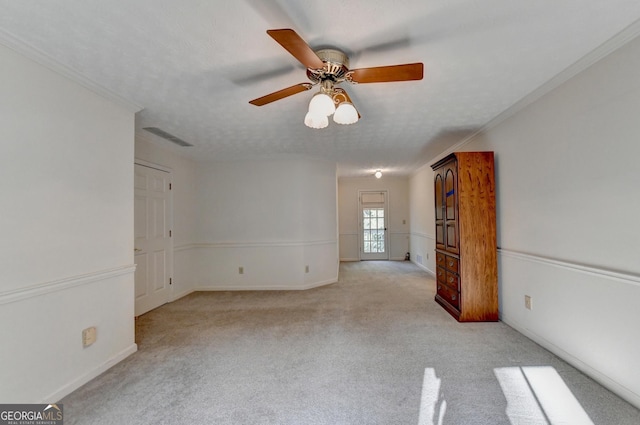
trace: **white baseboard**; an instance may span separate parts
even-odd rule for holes
[[[188,289],[175,294],[174,293],[170,301],[170,302],[174,302],[196,291],[193,289]]]
[[[192,289],[180,292],[179,294],[173,296],[172,300],[169,302],[174,302],[182,298],[195,292],[235,291],[258,291],[263,290],[267,291],[306,290],[328,285],[338,282],[338,278],[327,279],[329,280],[310,283],[302,286],[295,287],[274,285],[270,286],[259,286],[255,285],[247,286],[230,285],[210,286],[198,286]]]
[[[358,262],[362,260],[358,258],[354,258],[348,257],[350,258],[340,258],[340,262]],[[405,261],[405,257],[403,256],[401,257],[391,257],[390,256],[389,261]]]
[[[502,314],[500,320],[506,324],[559,357],[592,378],[596,381],[633,405],[640,409],[640,395],[634,392],[610,378],[598,370],[586,364],[581,360],[562,349],[539,335],[522,326],[516,321]]]
[[[118,363],[137,351],[137,345],[134,343],[102,364],[98,366],[65,385],[39,402],[43,404],[47,403],[58,402],[63,398],[109,369]]]
[[[338,277],[323,281],[310,283],[305,285],[293,287],[292,286],[274,285],[266,285],[262,286],[258,285],[241,286],[237,285],[231,285],[201,286],[194,288],[193,292],[204,291],[202,292],[211,291],[293,291],[313,289],[314,288],[328,285],[338,282]]]
[[[425,266],[416,262],[415,260],[410,260],[410,261],[424,271],[428,273],[433,277],[435,278],[435,273],[431,270]]]

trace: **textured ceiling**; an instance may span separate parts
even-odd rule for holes
[[[194,159],[219,161],[287,156],[321,158],[336,161],[341,176],[367,175],[379,168],[390,174],[406,175],[442,151],[472,134],[511,106],[640,18],[639,0],[417,0],[281,1],[237,0],[233,1],[179,0],[0,0],[0,41],[4,35],[42,53],[102,87],[144,108],[137,116],[136,128],[158,127],[194,145],[182,149],[143,131],[148,139]],[[315,130],[304,127],[303,120],[312,92],[305,92],[258,108],[247,101],[307,80],[304,68],[264,31],[279,28],[294,28],[313,48],[334,46],[350,54],[351,69],[422,61],[425,65],[425,79],[415,82],[344,85],[363,118],[357,124],[343,127],[332,122],[327,129]]]

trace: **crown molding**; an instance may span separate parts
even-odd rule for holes
[[[500,124],[543,97],[571,79],[625,45],[640,35],[640,19],[634,22],[587,54],[557,74],[549,80],[525,96],[492,119],[472,134],[430,160],[409,175],[413,177],[432,163],[434,163],[448,155],[461,149],[466,145],[473,141],[477,136],[484,133]]]
[[[104,87],[78,72],[61,63],[42,51],[32,46],[4,30],[0,28],[0,44],[53,71],[84,87],[101,96],[123,107],[127,110],[133,113],[139,112],[143,107]]]
[[[637,20],[584,56],[569,66],[536,89],[528,94],[490,121],[481,129],[457,145],[463,145],[467,143],[480,133],[484,132],[496,126],[562,85],[571,79],[622,47],[629,42],[640,35],[640,20]],[[453,152],[452,150],[446,154]]]

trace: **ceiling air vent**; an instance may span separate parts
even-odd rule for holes
[[[187,147],[192,147],[193,145],[177,137],[158,128],[154,127],[147,127],[143,129],[153,134],[163,138],[167,140],[180,146]]]

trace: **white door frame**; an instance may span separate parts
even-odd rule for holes
[[[164,303],[172,301],[174,296],[173,273],[174,266],[173,261],[173,237],[172,233],[173,225],[173,193],[172,189],[173,171],[171,168],[136,158],[134,160],[134,167],[136,165],[164,172],[168,174],[169,189],[167,193],[167,212],[166,217],[170,231],[165,267],[165,274],[169,277],[170,281],[166,299],[165,298]],[[136,313],[135,315],[137,316],[145,313]],[[134,257],[136,253],[134,244]],[[138,308],[135,309],[137,312]]]
[[[360,260],[389,260],[390,256],[389,237],[388,225],[389,221],[388,212],[388,190],[358,190],[358,225],[359,227],[358,234],[359,256]],[[384,235],[384,240],[385,252],[382,254],[370,254],[364,253],[364,229],[362,212],[364,206],[362,200],[362,195],[368,193],[384,194],[384,200],[383,204],[384,210],[384,224],[385,228]]]

